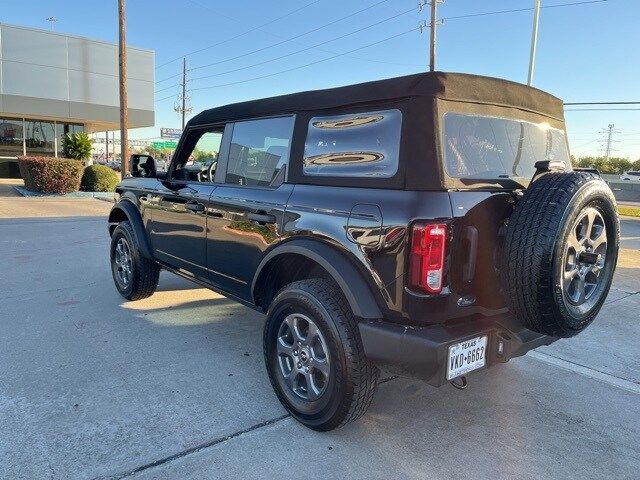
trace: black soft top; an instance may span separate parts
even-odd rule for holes
[[[267,116],[308,111],[315,111],[419,97],[426,97],[471,103],[511,107],[546,116],[558,120],[563,120],[563,108],[562,101],[556,97],[533,87],[502,79],[461,73],[428,72],[328,89],[302,92],[226,105],[206,110],[191,119],[189,125],[200,125],[227,121],[236,119]]]
[[[322,90],[303,92],[226,105],[204,111],[191,119],[187,128],[254,118],[294,114],[296,117],[288,171],[288,181],[293,183],[426,190],[437,190],[470,187],[458,179],[449,177],[443,168],[442,156],[441,121],[447,111],[512,118],[538,123],[545,122],[556,128],[564,129],[563,105],[561,100],[536,88],[501,79],[458,73],[430,72]],[[307,128],[313,116],[377,111],[398,108],[402,113],[402,130],[397,174],[390,178],[360,177],[314,177],[303,174],[303,161]]]

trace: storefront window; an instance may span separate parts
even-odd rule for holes
[[[28,155],[55,156],[55,145],[54,141],[55,137],[55,127],[53,122],[41,121],[35,121],[27,120],[25,123],[25,137],[26,151]]]
[[[63,152],[62,143],[64,136],[68,133],[78,133],[84,131],[84,126],[80,124],[70,124],[57,122],[56,127],[56,133],[58,140],[58,156],[63,156]]]
[[[14,157],[23,155],[23,124],[21,119],[0,119],[0,157]]]

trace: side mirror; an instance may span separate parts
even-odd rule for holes
[[[150,155],[143,155],[135,154],[130,157],[132,172],[132,176],[135,177],[152,178],[157,176],[157,169],[155,159]]]

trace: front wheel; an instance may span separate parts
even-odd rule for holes
[[[276,394],[283,405],[296,419],[308,427],[321,432],[337,428],[362,416],[371,404],[379,375],[379,369],[365,357],[356,320],[346,300],[337,286],[326,279],[311,279],[292,283],[282,289],[271,304],[264,330],[264,352],[267,371]]]
[[[114,230],[111,241],[110,255],[112,275],[118,292],[125,298],[129,300],[138,300],[152,296],[158,284],[160,268],[154,261],[141,255],[133,229],[130,222],[126,221],[119,224]]]

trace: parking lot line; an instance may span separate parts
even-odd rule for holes
[[[536,351],[529,351],[527,356],[546,363],[605,383],[640,395],[640,385],[631,381],[618,377],[569,361],[543,353]]]

